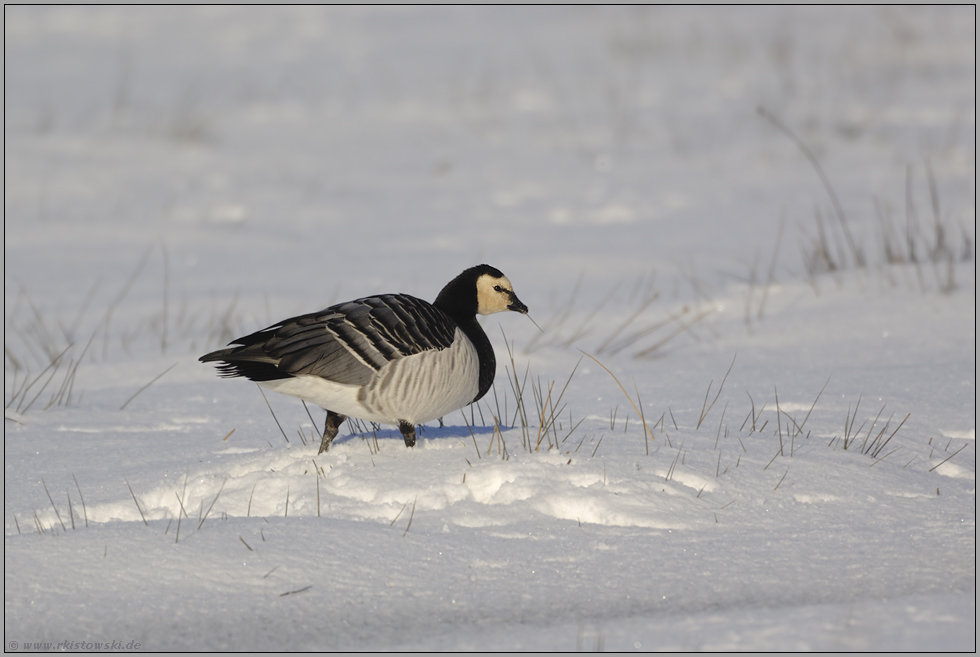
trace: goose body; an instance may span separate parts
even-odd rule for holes
[[[271,390],[310,401],[328,412],[320,452],[326,451],[347,416],[374,422],[398,425],[408,447],[415,444],[415,425],[439,418],[481,398],[491,387],[496,366],[493,348],[475,316],[509,310],[527,314],[527,307],[519,301],[505,275],[487,264],[467,269],[445,286],[432,304],[407,294],[384,294],[337,304],[318,312],[294,317],[247,336],[232,341],[229,347],[201,356],[201,362],[218,361],[222,377],[246,377]]]

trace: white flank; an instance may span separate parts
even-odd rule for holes
[[[470,403],[479,391],[479,358],[475,348],[468,338],[457,327],[452,346],[441,351],[431,350],[390,362],[377,372],[370,382],[362,386],[342,385],[317,376],[301,376],[260,383],[266,388],[312,402],[323,408],[348,416],[379,423],[395,424],[403,420],[413,424],[420,424],[441,417]]]
[[[402,420],[417,424],[433,420],[466,405],[474,399],[479,389],[479,357],[471,341],[457,327],[452,346],[441,351],[431,350],[393,361],[384,366],[363,389],[360,398],[365,407],[392,422]]]
[[[323,409],[374,422],[390,422],[390,420],[380,417],[361,405],[358,399],[359,386],[339,384],[318,376],[302,375],[284,379],[258,382],[264,387],[279,393],[297,397],[313,403]]]

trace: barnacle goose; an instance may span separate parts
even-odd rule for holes
[[[528,308],[517,298],[508,279],[497,268],[484,264],[467,269],[447,284],[432,304],[406,294],[384,294],[337,304],[318,312],[287,319],[255,333],[232,341],[229,347],[201,356],[200,362],[220,361],[218,370],[223,377],[245,377],[269,389],[313,402],[328,412],[319,453],[325,452],[348,416],[379,423],[397,424],[408,448],[416,444],[415,425],[430,421],[482,398],[492,385],[496,364],[493,348],[475,316],[508,310],[527,314]]]

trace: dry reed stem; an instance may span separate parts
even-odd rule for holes
[[[650,441],[655,441],[653,434],[646,422],[643,415],[616,376],[602,363],[592,355],[580,349],[579,350],[580,352],[595,362],[607,372],[613,378],[636,412],[641,419],[643,425],[649,437]]]

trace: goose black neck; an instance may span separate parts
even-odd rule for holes
[[[476,348],[479,358],[480,367],[479,378],[479,391],[473,401],[477,401],[487,393],[492,385],[496,370],[495,356],[491,343],[476,318],[478,303],[476,291],[476,281],[482,274],[489,274],[497,278],[502,277],[502,272],[488,265],[480,265],[466,270],[447,284],[438,295],[433,305],[451,317]]]
[[[475,347],[479,360],[479,390],[473,401],[474,402],[482,398],[489,390],[492,385],[496,371],[495,353],[489,339],[474,315],[467,320],[456,320],[458,326]]]
[[[475,312],[460,312],[459,308],[454,308],[440,303],[442,294],[434,305],[448,315],[457,325],[474,346],[478,354],[479,366],[479,390],[473,402],[479,400],[489,391],[496,373],[495,353],[489,339],[477,320]]]

